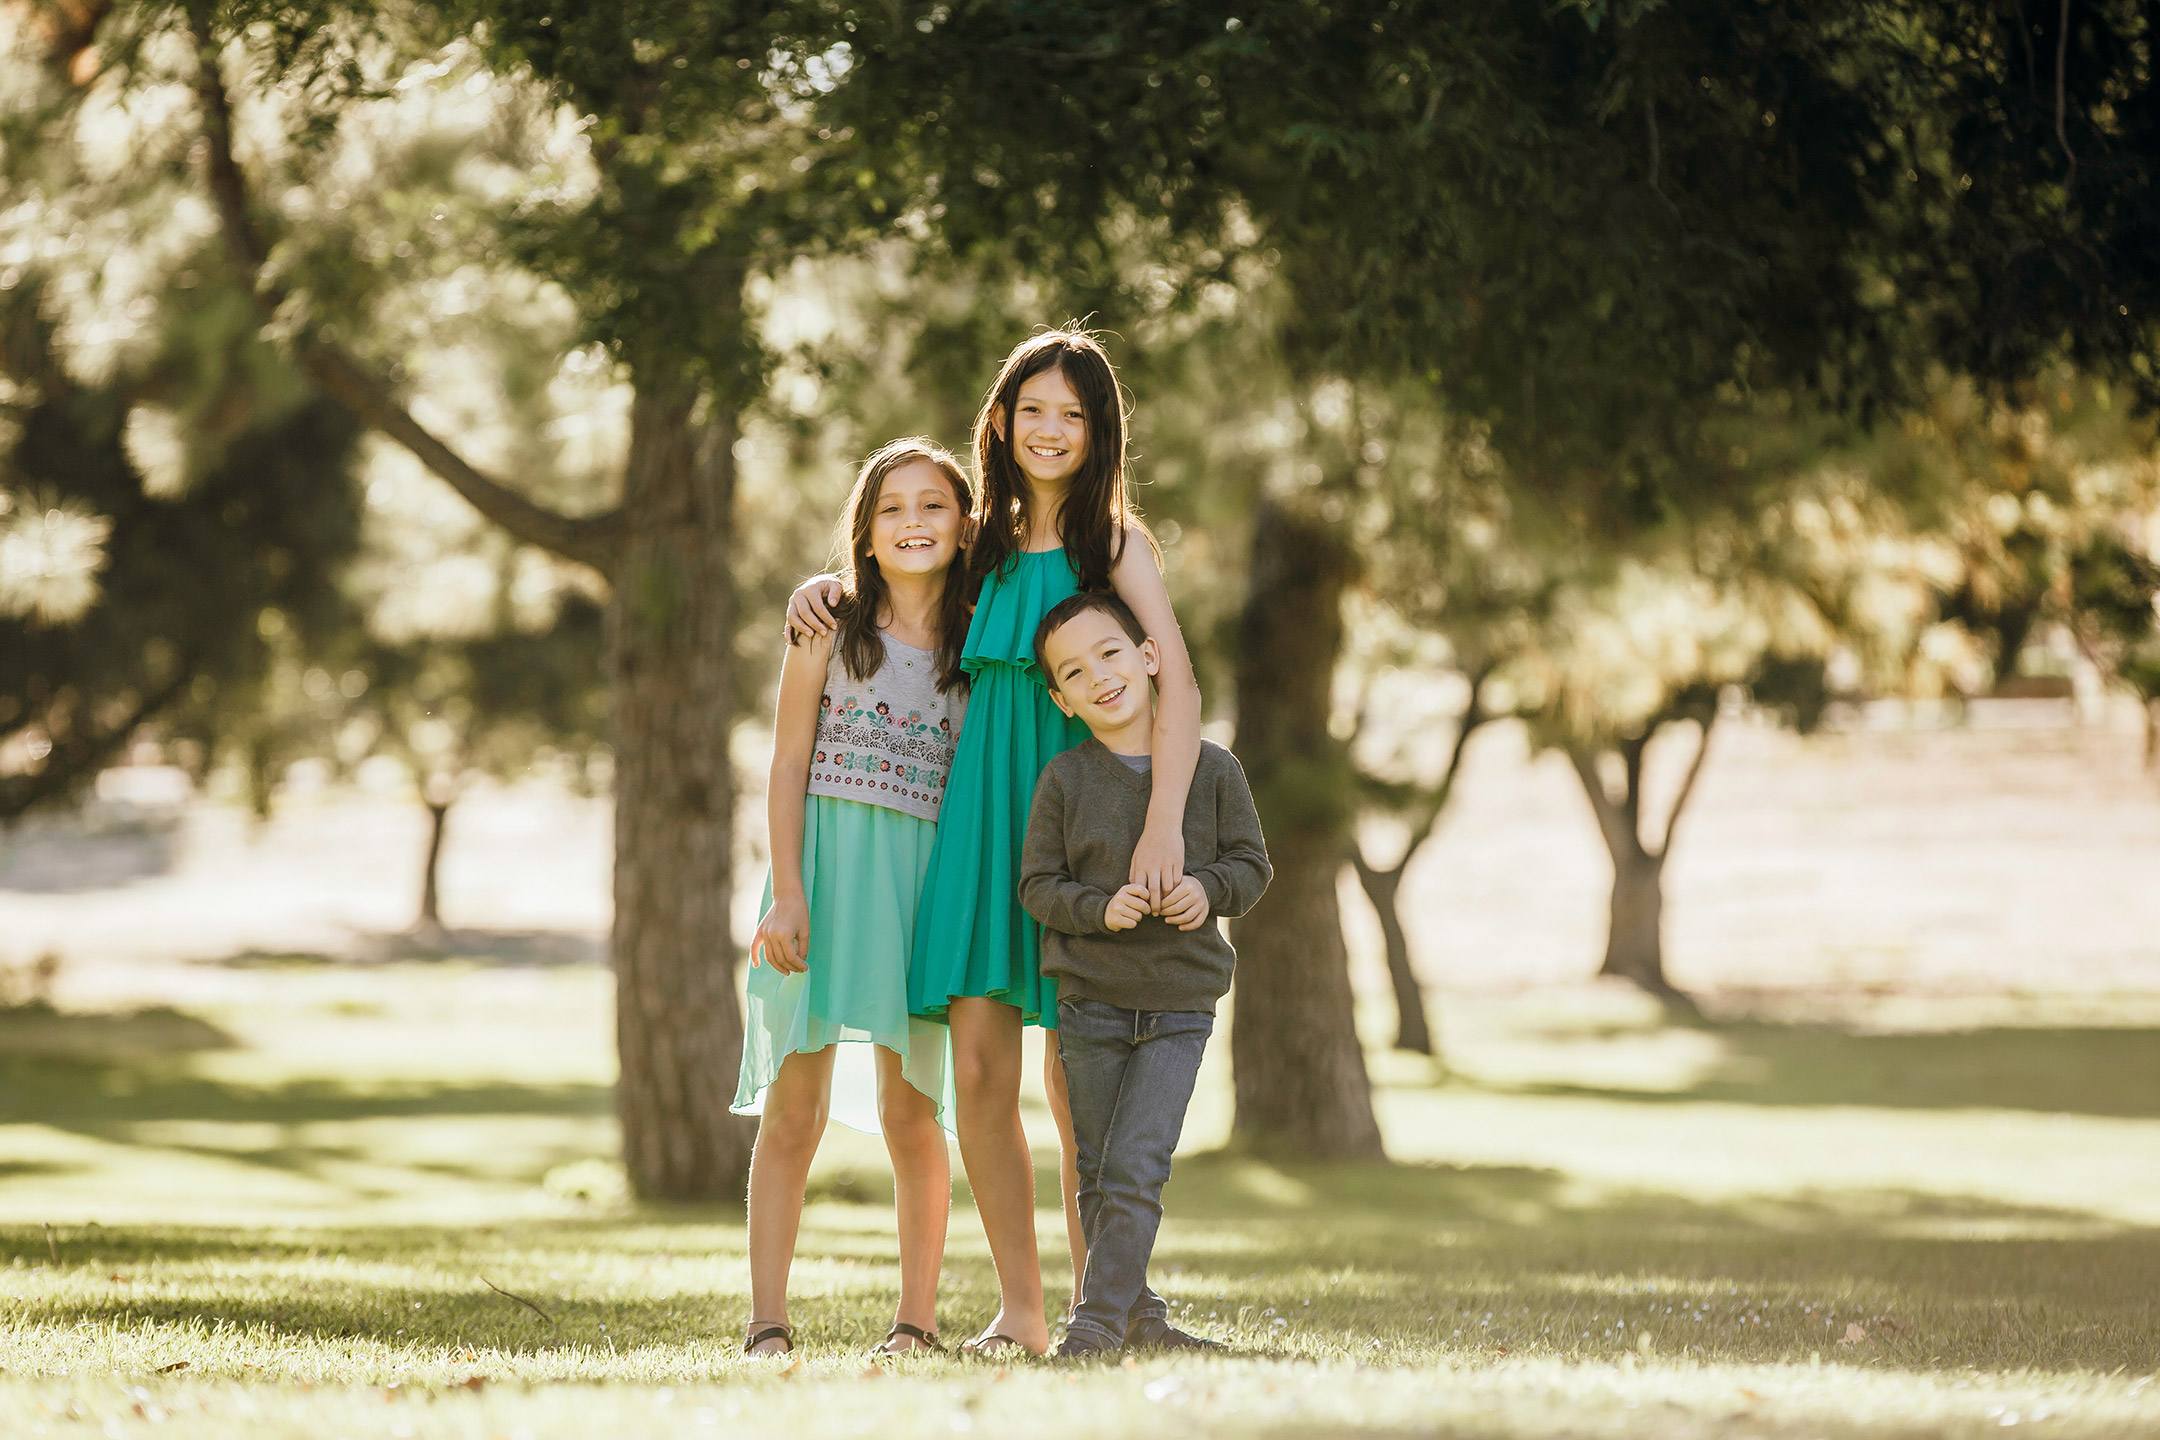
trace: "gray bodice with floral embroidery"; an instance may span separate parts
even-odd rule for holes
[[[964,689],[941,695],[936,685],[936,654],[909,646],[885,635],[885,662],[877,672],[860,683],[849,676],[837,644],[829,661],[808,783],[808,794],[830,796],[890,808],[928,820],[937,819],[966,703]]]

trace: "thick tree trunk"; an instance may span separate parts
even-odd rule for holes
[[[1251,782],[1276,873],[1258,906],[1232,926],[1239,953],[1232,1045],[1236,1103],[1234,1133],[1247,1144],[1313,1159],[1385,1158],[1354,1016],[1336,889],[1347,837],[1350,779],[1340,746],[1328,732],[1330,689],[1343,638],[1341,598],[1353,566],[1344,543],[1325,522],[1264,501],[1256,518],[1249,591],[1237,632],[1236,677],[1239,753]]]
[[[741,1041],[730,924],[733,785],[727,742],[733,713],[733,411],[696,423],[698,392],[679,353],[632,357],[637,384],[622,503],[607,514],[575,517],[553,511],[479,471],[415,420],[383,379],[318,331],[302,331],[293,338],[294,355],[327,395],[411,452],[483,514],[515,536],[601,570],[609,578],[608,641],[616,811],[613,959],[617,976],[618,1100],[627,1170],[638,1193],[664,1198],[740,1200],[745,1190],[751,1128],[727,1112]],[[211,6],[194,4],[186,12],[197,50],[206,175],[231,255],[247,277],[265,319],[274,318],[288,296],[263,273],[271,249],[255,226],[244,177],[232,152],[231,106],[219,70]],[[707,335],[721,333],[711,308],[739,305],[744,266],[707,255],[680,273],[682,303],[701,306]],[[738,355],[720,370],[748,374]]]
[[[2143,708],[2145,722],[2144,741],[2144,764],[2147,769],[2160,769],[2160,699],[2145,701]]]
[[[1655,994],[1668,994],[1673,988],[1664,973],[1662,949],[1662,859],[1637,851],[1613,854],[1614,874],[1610,898],[1608,942],[1599,974],[1628,980]]]
[[[1390,870],[1380,870],[1368,864],[1353,846],[1352,862],[1367,896],[1380,920],[1389,974],[1399,1016],[1395,1049],[1432,1056],[1435,1052],[1426,1013],[1422,988],[1411,965],[1406,933],[1397,908],[1400,885],[1409,857]]]
[[[614,960],[620,1069],[618,1103],[627,1172],[638,1194],[654,1198],[739,1201],[745,1192],[752,1126],[727,1111],[742,1044],[731,929],[733,784],[728,746],[733,697],[733,417],[695,422],[696,393],[687,386],[670,391],[647,384],[633,401],[631,446],[623,499],[623,546],[608,611],[615,777]]]
[[[416,928],[426,930],[440,930],[442,926],[439,910],[439,869],[450,803],[446,801],[423,800],[430,817],[430,833],[424,863],[423,886]]]

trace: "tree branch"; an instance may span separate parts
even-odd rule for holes
[[[1629,824],[1621,806],[1611,799],[1597,767],[1597,751],[1572,744],[1566,747],[1566,752],[1582,783],[1601,832],[1615,860],[1640,854],[1642,849],[1639,837]]]
[[[2077,169],[2077,160],[2067,140],[2065,124],[2065,79],[2066,57],[2070,27],[2070,0],[2061,0],[2059,26],[2055,62],[2055,98],[2054,117],[2055,135],[2067,161],[2065,184],[2066,193],[2074,186]]]
[[[1655,859],[1662,861],[1669,852],[1678,821],[1702,770],[1711,741],[1711,733],[1718,713],[1713,709],[1700,721],[1701,733],[1698,747],[1667,815]]]
[[[81,778],[99,768],[130,740],[136,729],[178,698],[192,681],[195,671],[193,657],[184,657],[174,668],[173,677],[163,686],[139,700],[124,722],[99,732],[75,733],[55,744],[43,768],[35,773],[0,778],[0,821],[11,820],[42,801],[63,794]]]
[[[1681,218],[1676,204],[1661,189],[1661,145],[1654,98],[1645,97],[1645,111],[1648,140],[1648,186],[1675,218]]]
[[[1450,798],[1461,768],[1468,741],[1475,730],[1495,717],[1484,708],[1481,697],[1483,685],[1497,667],[1497,663],[1489,662],[1469,676],[1470,697],[1452,744],[1447,764],[1441,777],[1422,799],[1422,815],[1412,831],[1402,859],[1404,865],[1429,837]]]
[[[293,340],[293,357],[325,393],[361,421],[404,446],[487,518],[517,538],[606,572],[612,568],[618,547],[619,519],[613,512],[587,517],[571,517],[538,504],[479,471],[418,422],[393,396],[390,388],[344,348],[306,328]],[[219,70],[219,52],[206,6],[198,1],[187,10],[198,61],[197,86],[206,151],[206,177],[228,251],[246,275],[253,300],[266,321],[273,319],[291,297],[265,274],[270,248],[251,217],[246,180],[234,156],[231,104]]]
[[[1482,706],[1481,693],[1484,683],[1499,666],[1497,661],[1485,663],[1469,676],[1470,699],[1460,719],[1444,772],[1432,786],[1396,785],[1359,772],[1369,794],[1384,797],[1388,806],[1415,815],[1408,840],[1398,864],[1379,874],[1398,874],[1430,836],[1448,802],[1461,767],[1468,740],[1476,728],[1498,717]],[[1369,868],[1354,833],[1349,841],[1354,863],[1363,870]],[[1353,746],[1365,727],[1366,714],[1362,706],[1349,743]]]

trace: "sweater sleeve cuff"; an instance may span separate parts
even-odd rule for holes
[[[1089,933],[1101,934],[1108,933],[1105,918],[1110,896],[1091,889],[1080,901],[1076,908],[1076,914]]]
[[[1228,883],[1211,869],[1188,872],[1198,881],[1208,901],[1210,919],[1221,916],[1230,898]]]

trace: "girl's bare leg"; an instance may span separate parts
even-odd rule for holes
[[[1073,1280],[1068,1316],[1078,1307],[1086,1259],[1086,1240],[1078,1203],[1077,1151],[1056,1030],[1045,1031],[1045,1064],[1044,1081],[1050,1110],[1060,1138],[1061,1184]]]
[[[949,1007],[957,1104],[958,1138],[963,1162],[989,1244],[1000,1288],[1000,1311],[982,1334],[1004,1334],[1036,1354],[1047,1350],[1049,1342],[1035,1229],[1032,1161],[1018,1109],[1021,1062],[1021,1013],[1016,1007],[982,997],[953,998]]]
[[[896,1319],[935,1334],[937,1285],[947,1233],[950,1201],[950,1164],[945,1133],[937,1122],[935,1105],[903,1077],[900,1056],[881,1046],[877,1050],[880,1123],[894,1170],[901,1278]]]
[[[787,1282],[798,1237],[808,1173],[825,1127],[834,1050],[831,1046],[817,1052],[788,1054],[766,1094],[751,1164],[748,1197],[748,1247],[751,1273],[752,1313],[745,1334],[767,1325],[788,1323]],[[784,1343],[776,1339],[759,1346],[757,1353],[779,1353]]]

